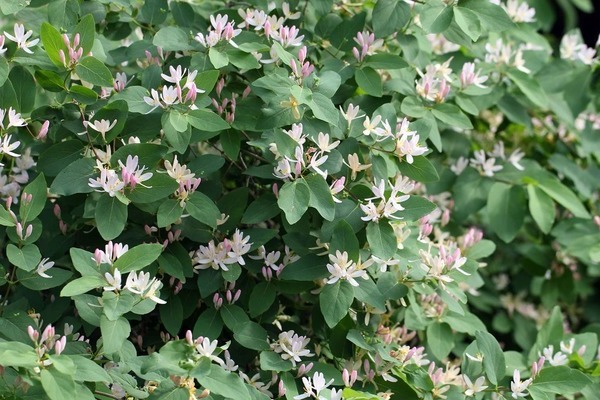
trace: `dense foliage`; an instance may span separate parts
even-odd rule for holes
[[[600,122],[596,49],[587,47],[576,30],[559,39],[545,36],[555,18],[540,0],[377,1],[315,0],[290,1],[44,0],[0,2],[0,197],[0,397],[8,399],[319,399],[545,399],[600,396],[598,293],[593,290],[600,275],[599,197]],[[572,3],[585,9],[590,2],[579,0]]]

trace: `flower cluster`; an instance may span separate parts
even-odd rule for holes
[[[177,104],[184,104],[189,103],[189,109],[196,109],[195,102],[198,94],[206,92],[196,86],[195,80],[198,73],[198,70],[187,70],[179,65],[176,67],[170,66],[168,75],[163,73],[161,76],[164,80],[173,85],[163,85],[161,93],[155,89],[151,89],[151,96],[144,96],[143,99],[146,104],[153,107],[152,110],[159,108],[168,108]]]
[[[127,277],[125,285],[122,289],[122,280],[121,273],[118,269],[114,269],[113,273],[107,272],[105,274],[105,278],[109,286],[103,286],[104,291],[113,291],[117,292],[122,290],[126,290],[134,294],[140,295],[142,299],[149,299],[159,304],[166,304],[166,301],[159,298],[157,292],[162,286],[162,282],[156,278],[150,279],[150,272],[141,272],[137,273],[134,271],[130,272]]]
[[[226,239],[216,245],[213,239],[206,246],[200,245],[198,249],[190,254],[195,270],[201,270],[211,268],[217,270],[221,269],[225,271],[229,270],[228,265],[234,264],[245,265],[244,255],[248,253],[251,249],[250,236],[244,236],[243,232],[236,230],[231,239]]]
[[[119,163],[121,175],[115,170],[108,165],[97,159],[96,169],[100,170],[100,176],[96,178],[89,178],[89,186],[100,192],[105,192],[114,197],[123,192],[127,186],[132,190],[139,184],[146,187],[143,183],[152,177],[154,173],[146,172],[146,166],[139,167],[138,155],[134,156],[128,155],[124,165],[120,159]]]

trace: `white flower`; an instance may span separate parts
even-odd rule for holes
[[[325,179],[326,179],[328,174],[327,170],[323,170],[319,168],[322,165],[327,161],[328,157],[327,155],[321,155],[323,156],[318,155],[321,153],[315,153],[311,158],[309,165],[309,169],[310,168]]]
[[[40,262],[37,267],[36,272],[39,275],[44,278],[52,278],[52,276],[47,275],[45,272],[53,267],[55,263],[51,261],[47,261],[49,260],[49,258],[45,258],[40,261]]]
[[[511,383],[512,398],[517,399],[520,397],[527,397],[527,393],[523,393],[531,383],[532,379],[530,378],[524,381],[520,381],[520,373],[518,369],[514,369],[513,379]]]
[[[301,400],[306,398],[313,397],[320,400],[326,398],[320,397],[320,392],[327,388],[332,384],[334,380],[332,379],[328,382],[325,381],[324,374],[319,372],[315,372],[312,378],[308,377],[303,377],[302,380],[304,387],[305,393],[293,397],[296,400]]]
[[[346,251],[342,253],[337,249],[335,255],[331,254],[329,256],[330,263],[327,264],[327,269],[331,275],[327,281],[328,284],[333,284],[340,280],[346,280],[353,286],[359,286],[359,284],[355,278],[361,278],[367,280],[368,278],[367,272],[363,269],[368,265],[361,265],[359,260],[358,264],[353,261],[348,259],[350,257]],[[368,264],[372,263],[372,260],[369,260]]]
[[[177,154],[174,158],[172,165],[168,160],[164,160],[164,165],[167,172],[170,177],[174,179],[179,183],[182,183],[195,177],[195,174],[190,171],[185,165],[178,163]]]
[[[131,271],[126,280],[125,290],[126,289],[135,294],[139,294],[140,295],[149,287],[151,283],[150,278],[150,273],[140,272],[138,276],[135,271]]]
[[[225,248],[224,241],[215,246],[214,240],[211,240],[207,246],[200,245],[192,260],[194,263],[194,269],[205,269],[212,268],[216,270],[221,269],[225,271],[229,270],[226,264],[228,261],[227,249]]]
[[[151,97],[148,96],[144,96],[143,99],[146,103],[147,104],[155,108],[160,107],[162,107],[162,104],[160,100],[158,91],[155,89],[151,89]]]
[[[542,353],[546,360],[553,366],[560,366],[568,364],[568,357],[560,351],[554,353],[554,345],[550,345],[543,349]]]
[[[357,176],[357,173],[361,171],[366,170],[370,167],[371,167],[371,164],[361,164],[359,160],[358,155],[355,153],[351,154],[349,154],[347,158],[348,160],[347,164],[344,160],[344,164],[351,170],[351,180],[355,180]]]
[[[282,10],[283,14],[286,19],[290,19],[292,20],[300,18],[301,14],[300,12],[291,13],[289,3],[283,1],[282,6]]]
[[[524,168],[519,162],[525,155],[525,153],[519,149],[517,147],[511,154],[508,159],[508,162],[512,164],[515,168],[522,171]]]
[[[182,69],[181,65],[178,65],[176,69],[172,66],[169,67],[170,75],[162,74],[161,75],[162,78],[166,81],[178,85],[179,83],[183,78],[183,77],[186,73],[186,68]]]
[[[179,103],[179,97],[181,93],[175,86],[168,86],[164,85],[162,89],[161,99],[165,104],[167,106]],[[154,93],[153,96],[154,98]]]
[[[209,338],[204,337],[202,342],[196,345],[196,350],[200,355],[218,363],[218,364],[222,366],[225,364],[223,360],[213,354],[217,348],[218,343],[217,339],[211,342]]]
[[[323,134],[325,133],[321,132],[318,134],[317,141],[317,145],[322,152],[329,152],[334,149],[340,144],[340,140],[337,140],[332,143],[330,143],[330,138],[328,134]]]
[[[371,122],[371,120],[367,115],[363,123],[364,131],[363,129],[363,134],[367,136],[368,136],[372,133],[376,133],[378,125],[380,124],[382,117],[378,114]]]
[[[29,54],[33,54],[33,52],[29,49],[39,43],[39,38],[29,41],[28,40],[34,32],[31,30],[25,32],[25,28],[24,25],[15,23],[14,28],[14,36],[10,34],[5,31],[4,36],[12,41],[17,43],[17,47],[22,49]]]
[[[485,380],[484,376],[479,377],[473,384],[468,376],[463,374],[462,376],[465,383],[466,389],[464,393],[467,396],[471,397],[478,393],[479,393],[486,389],[489,386],[484,386]]]
[[[346,112],[345,113],[340,105],[340,110],[342,114],[342,115],[349,125],[354,119],[361,118],[365,115],[359,116],[358,115],[358,114],[360,110],[359,106],[354,106],[351,102],[348,106],[348,107]]]
[[[119,164],[121,167],[121,172],[123,183],[127,185],[128,184],[133,190],[136,185],[148,180],[154,175],[150,172],[144,173],[146,167],[144,166],[140,168],[138,166],[138,155],[134,156],[128,155],[125,165],[119,159]]]
[[[115,269],[113,274],[112,275],[108,272],[105,273],[105,278],[109,285],[102,288],[106,291],[116,291],[121,290],[121,281],[122,283],[121,275],[120,271],[117,269]]]
[[[470,160],[472,166],[478,169],[480,173],[486,176],[491,177],[497,172],[504,168],[500,165],[495,164],[496,159],[492,157],[486,160],[486,155],[483,150],[479,150],[474,153],[474,158]]]
[[[95,260],[98,265],[105,263],[110,265],[129,250],[128,245],[124,245],[120,243],[114,243],[110,240],[109,243],[105,246],[105,250],[96,249],[94,255],[93,260]]]
[[[301,362],[302,361],[300,357],[310,357],[314,355],[306,347],[310,341],[306,336],[300,336],[292,330],[289,331],[281,332],[278,337],[278,341],[272,344],[271,347],[275,352],[280,354],[283,360],[290,360],[295,368],[297,362]]]
[[[227,254],[233,261],[238,263],[241,265],[245,265],[245,262],[242,256],[249,252],[251,247],[252,243],[248,243],[250,239],[250,236],[244,236],[242,232],[237,229],[236,230],[231,240],[226,240],[227,245],[229,246],[229,250]]]
[[[103,119],[101,120],[97,120],[93,122],[85,121],[84,124],[86,127],[91,128],[101,134],[103,139],[106,139],[106,133],[113,129],[116,124],[117,124],[117,120],[114,120],[111,122],[107,120]]]
[[[503,7],[507,12],[507,13],[513,21],[518,23],[522,22],[529,23],[535,21],[536,10],[532,7],[530,8],[526,1],[522,2],[518,0],[507,0],[506,6],[503,5]]]
[[[575,342],[575,338],[571,338],[568,342],[564,341],[561,341],[560,343],[560,347],[561,351],[567,354],[572,354],[574,351]]]
[[[21,114],[16,112],[16,110],[11,107],[10,107],[8,111],[9,122],[6,128],[7,130],[11,128],[12,127],[22,127],[26,125],[26,121],[21,117]],[[2,124],[2,122],[3,118],[0,118],[0,124]],[[4,116],[3,112],[0,116],[4,117]]]
[[[101,192],[103,191],[107,193],[112,197],[116,196],[117,192],[119,192],[124,189],[125,183],[120,180],[118,174],[113,170],[106,167],[98,160],[98,167],[100,170],[100,175],[97,179],[90,178],[88,184],[91,187],[96,189]]]
[[[4,136],[3,140],[0,146],[0,154],[5,154],[9,155],[13,157],[20,157],[20,155],[16,153],[12,152],[19,147],[20,143],[20,141],[15,141],[15,142],[11,144],[10,142],[12,135],[6,135],[8,136]]]

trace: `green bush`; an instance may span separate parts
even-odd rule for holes
[[[0,0],[4,35],[0,35],[0,193],[6,204],[0,211],[0,397],[8,399],[171,399],[407,399],[598,398],[598,295],[594,290],[600,271],[600,219],[597,215],[600,153],[596,49],[586,47],[577,31],[568,32],[559,42],[545,35],[555,17],[540,2],[472,0],[376,1],[303,0],[299,1],[35,0],[28,2]]]

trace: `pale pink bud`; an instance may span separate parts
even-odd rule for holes
[[[48,325],[44,330],[41,336],[41,342],[45,342],[50,339],[54,337],[55,333],[55,330],[53,326],[52,325]]]
[[[270,39],[271,33],[272,33],[271,28],[271,24],[269,20],[268,20],[264,23],[263,27],[264,33],[267,39]]]
[[[27,331],[30,338],[36,344],[39,337],[39,332],[32,327],[33,326],[28,326]]]
[[[231,304],[232,300],[232,295],[230,290],[227,290],[226,294],[226,298],[229,304]]]
[[[73,43],[73,47],[78,47],[80,43],[80,34],[78,33],[76,33],[74,37]]]
[[[194,346],[193,334],[191,330],[187,330],[185,336],[187,342],[190,346]]]
[[[218,97],[220,98],[221,96],[221,94],[225,84],[225,81],[223,77],[217,82],[215,89],[215,91]]]
[[[244,90],[242,94],[242,98],[246,98],[251,92],[251,87],[249,86],[247,86]]]
[[[287,391],[287,389],[286,389],[283,381],[281,380],[280,379],[278,386],[278,397],[284,397]]]
[[[242,290],[238,289],[235,294],[233,298],[233,301],[234,303],[237,302],[237,299],[238,301],[241,295],[241,291]]]
[[[13,198],[12,197],[8,197],[6,200],[6,206],[7,210],[11,208],[13,200]]]
[[[50,121],[48,120],[46,120],[42,125],[38,134],[36,137],[36,139],[40,140],[44,140],[46,137],[49,129],[49,125]]]
[[[68,225],[62,220],[60,220],[59,223],[59,229],[63,235],[66,235],[68,229]]]
[[[66,346],[66,336],[62,336],[60,340],[56,341],[54,348],[55,353],[56,355],[60,355],[65,348]]]

